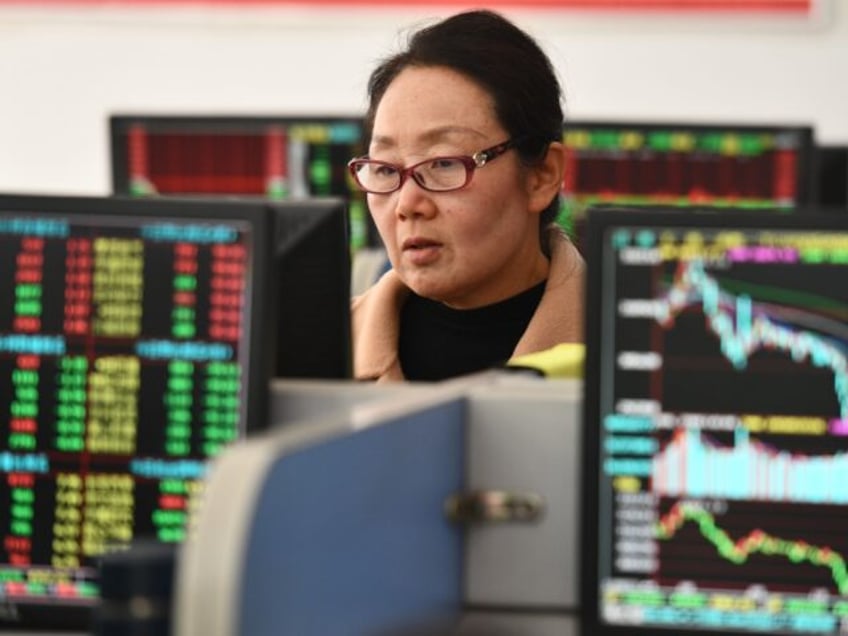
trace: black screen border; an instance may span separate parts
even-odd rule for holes
[[[816,149],[817,204],[842,208],[848,213],[848,144],[820,144]]]
[[[350,302],[352,254],[349,248],[349,218],[346,200],[339,197],[316,197],[303,200],[286,200],[269,203],[275,225],[273,279],[277,336],[275,349],[274,376],[280,378],[352,380],[352,344]],[[294,310],[286,309],[287,303],[295,303]],[[322,338],[314,337],[317,329]]]

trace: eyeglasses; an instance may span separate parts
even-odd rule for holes
[[[445,192],[461,189],[470,182],[476,169],[484,166],[513,147],[518,140],[509,140],[467,156],[441,156],[430,158],[405,168],[398,165],[365,157],[355,158],[348,162],[348,168],[359,188],[371,194],[388,194],[399,190],[410,175],[422,189],[434,192]]]

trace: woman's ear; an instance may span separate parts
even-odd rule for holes
[[[542,162],[531,169],[531,175],[528,182],[529,206],[530,212],[541,213],[561,190],[566,160],[566,150],[562,142],[551,142],[548,146],[545,157]]]

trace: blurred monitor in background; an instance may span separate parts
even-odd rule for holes
[[[566,122],[562,138],[568,152],[562,192],[562,204],[559,221],[582,246],[585,210],[590,206],[600,204],[635,206],[654,205],[688,207],[692,205],[790,211],[813,200],[814,188],[814,163],[813,130],[810,126],[721,124],[670,122],[641,123],[632,121],[575,121]]]
[[[309,115],[297,116],[227,116],[116,114],[109,117],[113,193],[133,196],[230,195],[263,197],[273,201],[298,200],[310,197],[343,197],[348,201],[351,252],[375,244],[376,234],[373,230],[363,195],[352,185],[345,165],[350,158],[364,153],[363,127],[359,117]]]

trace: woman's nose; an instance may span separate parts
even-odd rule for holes
[[[421,187],[412,175],[410,174],[398,191],[396,205],[396,214],[401,218],[405,218],[417,216],[431,216],[436,213],[437,208],[430,192]]]

